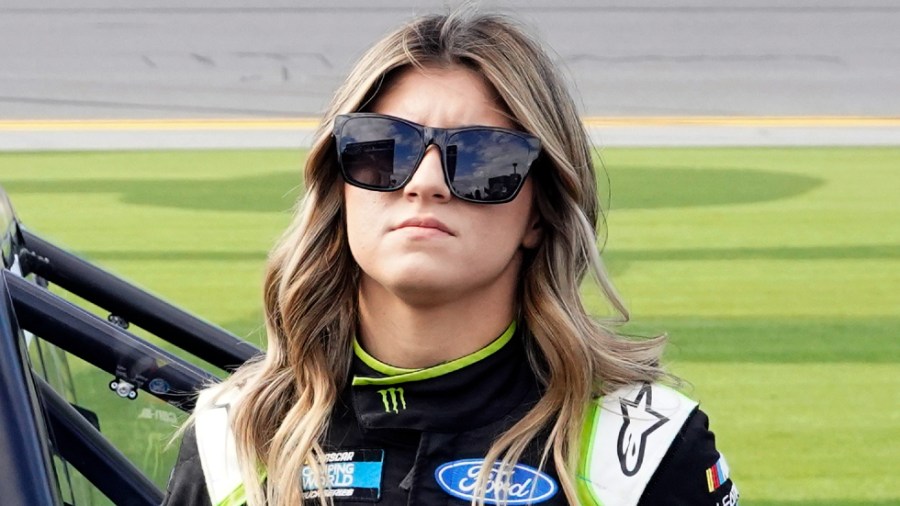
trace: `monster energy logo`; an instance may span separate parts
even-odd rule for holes
[[[376,391],[381,394],[382,401],[386,412],[390,412],[399,413],[399,409],[406,410],[406,404],[404,394],[404,390],[401,386],[396,388],[389,388]]]

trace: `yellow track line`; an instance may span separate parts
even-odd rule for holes
[[[96,119],[74,120],[0,120],[0,131],[197,131],[296,130],[313,130],[319,126],[319,118],[298,118],[196,119]],[[900,127],[900,117],[810,116],[761,116],[757,117],[697,116],[675,117],[662,116],[658,117],[583,117],[584,125],[590,128],[629,127],[707,126],[712,127],[786,128],[817,128]]]
[[[177,131],[222,130],[244,131],[249,130],[308,130],[317,128],[320,120],[309,118],[297,118],[295,119],[131,119],[109,120],[90,119],[86,120],[0,120],[0,131],[114,131],[127,130],[150,131]]]
[[[650,127],[673,126],[718,126],[741,127],[792,128],[829,127],[900,127],[900,117],[808,116],[758,116],[738,117],[716,116],[689,116],[685,117],[589,117],[582,119],[587,127]]]

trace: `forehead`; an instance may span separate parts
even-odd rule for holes
[[[374,112],[396,116],[429,126],[447,128],[477,125],[497,126],[511,128],[513,123],[492,85],[477,71],[461,65],[446,66],[406,67],[401,69],[386,82],[370,108]]]

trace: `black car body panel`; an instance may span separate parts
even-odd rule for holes
[[[87,366],[109,378],[107,394],[126,403],[145,395],[161,406],[188,413],[193,407],[195,390],[219,380],[217,375],[186,360],[184,354],[168,351],[127,329],[132,325],[227,373],[261,351],[226,331],[188,313],[21,228],[8,198],[0,187],[0,408],[0,479],[3,504],[18,505],[159,504],[164,496],[159,484],[148,478],[146,471],[130,459],[100,430],[129,420],[99,419],[95,412],[77,404],[78,390],[67,361],[77,360],[81,369]],[[77,297],[109,313],[105,319],[67,299]],[[163,410],[144,408],[149,418],[167,415]],[[163,416],[173,434],[176,422]],[[158,438],[146,444],[162,444],[166,442]],[[61,297],[60,289],[76,297]],[[92,490],[85,494],[82,482]]]

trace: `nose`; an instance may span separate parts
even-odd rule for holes
[[[439,147],[432,145],[427,148],[426,153],[409,182],[403,187],[404,195],[408,198],[432,199],[438,201],[449,201],[452,195],[444,179]]]

